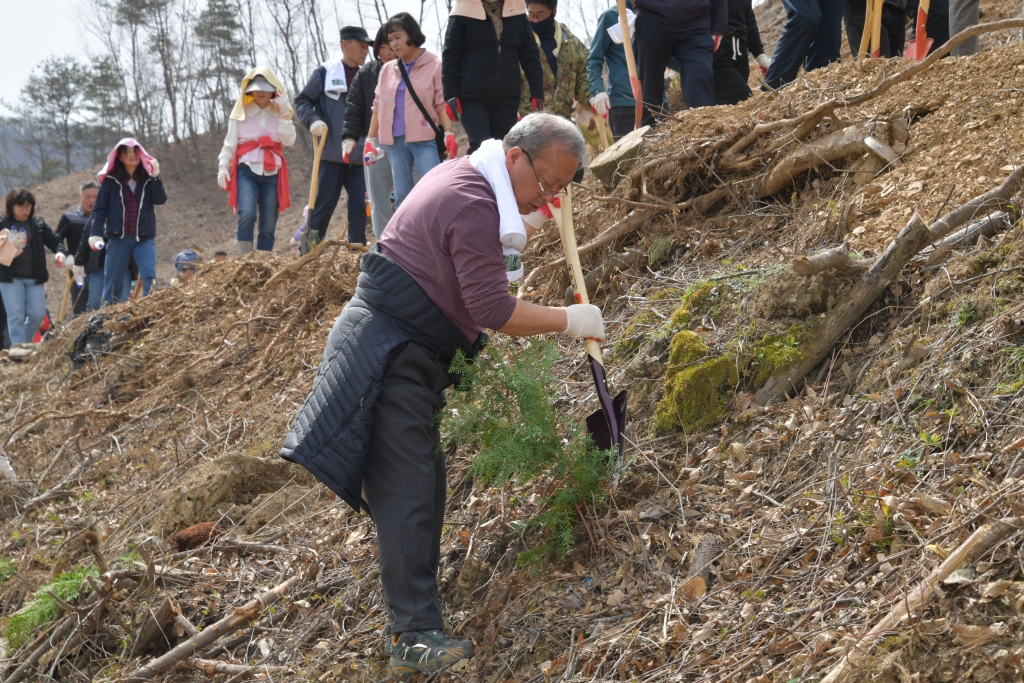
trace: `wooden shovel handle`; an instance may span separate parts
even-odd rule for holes
[[[318,181],[319,169],[322,153],[327,137],[328,132],[318,136],[313,134],[314,144],[314,156],[312,170],[310,191],[308,204],[309,210],[309,218],[311,219],[318,191]]]
[[[588,304],[589,300],[586,290],[585,281],[578,253],[572,215],[572,190],[571,185],[566,188],[566,194],[561,203],[561,220],[556,222],[559,228],[560,235],[570,272],[574,290],[574,296],[576,303]],[[587,340],[585,346],[587,353],[598,362],[602,362],[602,351],[597,341]],[[554,208],[552,213],[559,210]]]

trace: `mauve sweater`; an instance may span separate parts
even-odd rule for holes
[[[434,303],[474,342],[484,328],[499,329],[509,322],[516,304],[509,292],[499,235],[499,216],[495,196],[488,182],[471,164],[467,156],[437,166],[421,179],[388,223],[379,241],[381,251],[412,277]]]

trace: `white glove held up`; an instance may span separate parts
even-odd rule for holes
[[[599,341],[603,341],[605,334],[604,324],[601,310],[596,306],[589,304],[575,304],[564,308],[568,323],[563,333],[573,338],[592,339]]]
[[[314,122],[310,126],[310,132],[315,135],[319,136],[327,133],[327,125],[322,121],[319,120]]]
[[[152,173],[152,177],[158,177],[160,174],[160,167],[159,163],[157,159],[153,158],[151,161]]]
[[[756,61],[759,66],[765,70],[769,68],[771,64],[771,59],[767,54],[762,53],[756,57]]]
[[[606,92],[601,92],[591,97],[589,101],[591,106],[597,114],[603,117],[607,117],[610,106],[610,98]]]
[[[55,263],[58,268],[61,268],[65,266],[65,255],[61,253],[55,254]],[[70,267],[72,264],[69,259],[68,266]]]

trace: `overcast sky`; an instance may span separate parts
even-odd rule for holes
[[[83,57],[86,53],[83,43],[85,34],[77,28],[74,16],[86,6],[81,0],[0,0],[0,16],[4,17],[3,65],[0,69],[0,98],[7,102],[14,102],[36,64],[51,55],[75,54]]]

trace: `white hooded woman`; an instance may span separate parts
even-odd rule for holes
[[[273,251],[278,214],[291,206],[287,167],[282,148],[294,145],[296,133],[292,119],[293,111],[283,87],[272,71],[266,67],[256,67],[243,78],[238,99],[229,117],[228,128],[219,158],[218,185],[229,193],[228,201],[237,214],[236,254],[253,252],[254,230],[259,212],[258,232],[256,250]]]

